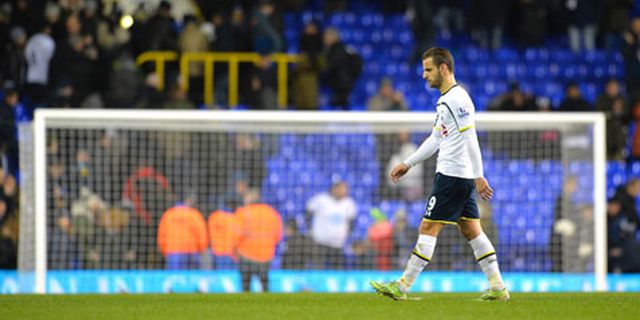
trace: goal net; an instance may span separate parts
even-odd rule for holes
[[[434,118],[434,113],[362,113],[38,110],[32,127],[21,130],[25,136],[21,165],[23,188],[19,270],[26,275],[32,274],[35,292],[52,292],[51,285],[46,282],[46,275],[75,272],[125,270],[205,270],[213,274],[238,271],[249,260],[285,278],[297,270],[313,270],[315,277],[338,270],[368,270],[377,277],[394,277],[404,266],[417,237],[417,228],[423,216],[435,171],[435,157],[416,167],[396,185],[389,183],[388,174],[391,167],[411,154],[429,134]],[[477,114],[477,126],[487,179],[496,191],[491,202],[478,201],[483,228],[495,245],[507,282],[510,275],[545,274],[549,277],[556,275],[587,274],[591,280],[580,289],[604,289],[606,272],[604,122],[600,114],[486,113]],[[454,226],[447,226],[440,235],[435,254],[423,277],[433,271],[449,275],[479,272],[469,246]],[[417,286],[416,290],[440,290],[429,285]],[[546,290],[539,287],[519,290]]]

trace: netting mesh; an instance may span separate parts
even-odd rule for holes
[[[210,126],[176,122],[172,125],[145,126],[141,118],[139,129],[87,123],[49,128],[47,134],[47,269],[236,269],[243,258],[277,269],[347,269],[396,270],[403,269],[415,241],[435,172],[435,157],[416,167],[396,186],[387,179],[390,168],[413,152],[428,134],[430,123],[373,125],[323,123],[291,124],[286,122],[265,124],[238,123]],[[542,130],[516,130],[485,124],[479,130],[486,177],[495,189],[495,199],[490,202],[479,201],[482,225],[497,249],[502,269],[506,271],[537,271],[582,272],[593,270],[593,168],[590,126],[574,125]],[[446,226],[440,236],[429,270],[477,270],[476,264],[469,246],[454,226]],[[170,213],[169,208],[197,209],[195,216],[186,210]]]

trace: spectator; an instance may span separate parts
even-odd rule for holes
[[[556,199],[554,211],[554,221],[550,236],[549,249],[552,265],[551,272],[562,272],[567,270],[566,266],[572,261],[567,261],[566,254],[573,249],[566,240],[575,233],[576,226],[574,222],[578,209],[572,199],[577,189],[577,179],[573,175],[565,179],[560,195]]]
[[[6,200],[4,197],[0,197],[0,226],[4,225],[6,221],[11,214],[8,207],[9,207]]]
[[[229,182],[229,186],[216,201],[214,206],[220,208],[227,208],[232,211],[236,208],[242,206],[244,199],[245,195],[249,189],[249,184],[247,180],[247,174],[242,171],[238,170],[233,172],[230,176]]]
[[[50,244],[47,247],[47,264],[48,268],[55,270],[78,269],[78,249],[72,224],[72,220],[69,211],[60,207],[53,210],[53,223],[48,223],[48,240]]]
[[[534,96],[528,93],[522,91],[518,83],[510,83],[510,90],[504,94],[499,96],[491,101],[488,109],[492,111],[536,111],[536,105]]]
[[[368,110],[373,111],[407,111],[408,109],[406,102],[403,95],[400,91],[395,91],[391,79],[387,78],[383,78],[380,83],[379,91],[372,97],[371,97],[367,103]]]
[[[595,103],[595,110],[607,113],[612,112],[613,105],[615,101],[619,98],[624,98],[620,92],[620,86],[618,80],[612,78],[607,81],[604,92],[598,97]]]
[[[424,170],[423,166],[416,166],[397,183],[395,184],[388,179],[386,174],[384,175],[384,179],[393,198],[401,199],[409,202],[417,200],[423,197],[423,174]],[[397,151],[391,157],[387,165],[385,173],[391,172],[394,167],[406,159],[418,149],[417,145],[411,141],[409,132],[405,131],[397,133],[395,145],[399,147]]]
[[[237,161],[231,165],[233,169],[232,173],[239,172],[245,175],[249,187],[256,188],[261,187],[265,176],[266,176],[266,157],[268,156],[265,151],[266,146],[263,146],[260,137],[254,134],[246,133],[240,133],[235,136],[235,146],[233,152],[229,159],[244,159],[244,161]]]
[[[640,230],[640,218],[638,215],[636,204],[637,197],[640,195],[640,179],[632,178],[623,186],[619,186],[616,190],[613,199],[619,202],[621,209],[622,214],[625,216],[626,221],[630,224],[631,228],[636,231]]]
[[[227,30],[220,30],[215,34],[223,39],[226,37],[230,43],[228,51],[241,52],[248,52],[253,51],[253,37],[252,30],[250,29],[246,20],[245,10],[240,6],[235,6],[231,11],[230,19],[228,26],[228,34],[224,34]],[[227,105],[228,71],[228,63],[223,63],[219,65],[216,63],[216,75],[221,75],[216,77],[216,88],[215,97],[218,105]],[[252,72],[254,71],[254,64],[249,62],[241,62],[238,67],[239,77],[239,86],[241,97],[241,101],[246,100],[243,98],[251,95],[250,84]]]
[[[71,197],[75,200],[79,196],[83,188],[85,188],[94,193],[96,189],[97,180],[102,178],[96,176],[92,156],[88,149],[83,146],[79,146],[75,153],[75,159],[71,164],[69,173],[70,173],[69,179],[74,182],[73,186],[70,186],[69,192]]]
[[[10,33],[11,42],[6,45],[6,51],[2,53],[1,60],[2,62],[0,70],[0,83],[6,83],[8,80],[14,83],[18,91],[20,92],[26,81],[26,75],[27,65],[25,53],[26,37],[26,31],[20,27],[14,27]]]
[[[329,193],[324,192],[313,196],[307,203],[306,207],[311,217],[311,236],[314,242],[315,247],[311,254],[313,267],[324,269],[325,264],[334,269],[343,269],[345,264],[344,249],[347,243],[351,228],[351,222],[355,219],[357,212],[357,207],[354,201],[349,195],[349,191],[347,183],[341,181],[333,184]]]
[[[589,102],[584,99],[581,92],[580,88],[577,83],[569,83],[565,89],[565,97],[559,106],[558,111],[568,112],[589,111],[593,111],[592,107]]]
[[[192,206],[191,200],[187,199],[184,203],[179,203],[165,211],[162,216],[158,229],[157,243],[161,253],[166,257],[166,268],[171,270],[182,269],[195,269],[199,267],[200,261],[200,254],[206,250],[208,246],[207,231],[206,223],[201,212],[200,212]]]
[[[17,215],[19,205],[18,190],[16,178],[11,174],[6,174],[4,180],[2,183],[2,189],[0,194],[0,198],[4,198],[7,206],[7,216]]]
[[[31,29],[37,24],[39,19],[37,7],[33,6],[33,2],[26,0],[17,0],[13,1],[14,5],[11,11],[10,19],[12,26],[20,26],[27,29],[28,34],[32,34],[40,30]]]
[[[610,199],[607,205],[607,236],[608,258],[608,272],[612,273],[635,272],[640,272],[640,249],[635,238],[635,226],[628,221],[621,204],[618,200]]]
[[[85,107],[86,99],[98,91],[99,84],[97,80],[99,59],[98,50],[91,36],[81,34],[82,26],[77,15],[70,15],[66,20],[66,25],[67,37],[61,42],[52,62],[52,76],[54,81],[58,84],[68,81],[71,87],[71,98],[70,103],[72,108],[76,108]]]
[[[514,6],[515,26],[517,37],[519,44],[523,47],[539,46],[543,44],[544,40],[547,35],[547,30],[546,23],[548,16],[548,11],[543,1],[533,0],[518,0]]]
[[[274,208],[267,204],[260,202],[260,196],[257,189],[251,189],[245,196],[245,205],[236,210],[236,216],[241,232],[237,244],[237,252],[239,256],[239,267],[242,279],[242,285],[243,291],[250,291],[250,286],[252,275],[257,275],[260,280],[263,292],[269,292],[269,285],[268,272],[278,244],[282,239],[282,220],[280,215]]]
[[[51,37],[51,26],[45,23],[37,34],[33,35],[28,41],[25,50],[27,61],[26,92],[29,98],[36,106],[40,105],[46,101],[49,82],[49,73],[50,61],[53,57],[56,45]]]
[[[180,110],[186,110],[195,109],[195,106],[193,102],[188,99],[187,93],[182,86],[178,83],[172,83],[170,87],[168,95],[168,99],[163,105],[163,109]]]
[[[602,10],[600,0],[575,0],[571,1],[565,1],[568,20],[569,20],[568,31],[569,42],[571,50],[576,53],[583,51],[591,51],[595,49],[596,34]]]
[[[215,12],[208,23],[211,27],[212,31],[212,40],[209,46],[211,50],[224,52],[243,51],[241,50],[236,50],[237,41],[241,39],[236,39],[236,35],[231,31],[233,28],[227,20],[223,12]],[[228,89],[229,85],[228,78],[228,63],[224,62],[216,62],[214,65],[214,100],[214,105],[219,106],[224,106],[228,104]],[[239,89],[242,90],[249,85],[244,82],[248,81],[240,75],[239,80],[242,84],[239,85]],[[246,68],[242,62],[239,67],[239,72]],[[242,97],[246,96],[243,91]],[[248,35],[248,30],[244,30]]]
[[[499,49],[502,45],[502,40],[504,24],[508,13],[509,5],[508,1],[504,0],[491,0],[487,1],[475,0],[469,4],[471,15],[471,24],[473,27],[472,35],[479,43],[482,48],[490,48],[493,50]]]
[[[352,67],[349,55],[345,46],[341,40],[337,29],[333,28],[329,28],[324,31],[323,38],[324,49],[323,56],[326,62],[326,66],[322,73],[321,77],[324,84],[332,90],[330,101],[330,105],[345,108],[349,106],[349,96],[353,88],[356,79],[350,71]]]
[[[106,203],[96,194],[86,187],[82,187],[77,195],[72,198],[71,207],[71,222],[74,238],[76,239],[78,247],[78,259],[79,267],[86,269],[95,269],[99,268],[100,260],[100,254],[97,247],[99,239],[97,238],[98,232],[98,219],[107,209]]]
[[[123,52],[113,60],[108,79],[108,86],[104,97],[106,106],[112,108],[128,108],[139,107],[143,98],[141,93],[144,89],[144,80],[142,74],[135,64],[135,62],[128,52]]]
[[[300,59],[296,65],[293,73],[292,88],[292,101],[295,108],[302,110],[314,110],[318,108],[319,83],[319,79],[321,67],[320,55],[322,51],[322,38],[320,34],[318,25],[313,21],[306,24],[300,37],[299,50],[300,48]]]
[[[172,7],[171,2],[164,0],[159,3],[156,13],[145,23],[144,28],[143,35],[141,40],[145,43],[143,51],[158,50],[163,51],[175,51],[177,48],[177,40],[176,23],[172,16],[171,11]]]
[[[161,268],[161,258],[154,249],[156,238],[157,240],[157,226],[164,210],[169,206],[172,199],[168,180],[152,166],[147,163],[134,169],[132,174],[128,177],[123,188],[123,200],[133,207],[133,211],[136,215],[132,222],[134,234],[138,235],[137,243],[141,249],[138,253],[138,262],[143,265],[150,268]]]
[[[253,16],[254,44],[254,50],[258,53],[264,55],[283,51],[283,46],[281,37],[272,21],[272,17],[274,14],[275,6],[271,1],[263,0],[259,4],[257,9]]]
[[[451,38],[452,36],[456,36],[462,33],[465,29],[465,1],[463,0],[444,1],[436,0],[436,15],[435,20],[444,38]]]
[[[285,224],[284,229],[285,243],[284,241],[285,249],[282,264],[282,268],[285,269],[306,270],[308,267],[308,258],[310,250],[313,246],[310,239],[300,231],[297,221],[292,219]]]
[[[17,261],[18,251],[17,247],[18,235],[18,223],[17,218],[13,217],[4,223],[0,225],[0,270],[5,269],[13,270],[17,269]],[[0,214],[3,209],[3,201],[0,199]]]
[[[434,16],[434,1],[414,0],[409,3],[409,9],[413,14],[411,24],[415,42],[411,59],[412,62],[420,61],[423,53],[432,46],[435,37]]]
[[[278,82],[277,75],[277,68],[275,64],[269,56],[263,55],[253,69],[251,77],[251,97],[249,105],[252,109],[269,110],[274,110],[279,108],[278,102],[277,89]]]
[[[157,73],[153,72],[147,74],[144,81],[144,87],[142,91],[142,97],[139,106],[140,108],[153,109],[157,108],[165,103],[167,99],[163,91],[158,90],[159,86],[159,78]]]
[[[393,238],[394,240],[393,231],[393,226],[384,213],[377,208],[372,208],[370,214],[373,219],[373,223],[369,227],[367,233],[368,240],[375,254],[375,268],[378,270],[382,270],[386,271],[391,270],[392,266]]]
[[[137,238],[133,232],[130,225],[130,217],[129,213],[119,208],[112,208],[103,212],[98,218],[98,223],[99,229],[95,238],[100,240],[96,243],[95,249],[99,257],[98,267],[102,269],[111,269],[125,270],[138,269],[143,267],[137,264],[137,251],[138,247],[137,242]]]
[[[18,93],[12,82],[10,81],[5,83],[4,88],[5,94],[1,103],[0,104],[0,156],[5,155],[7,156],[8,164],[7,172],[13,174],[17,174],[19,167],[18,159],[19,145],[17,132],[17,123],[19,119],[16,119],[16,114],[18,109],[25,109],[20,103]]]
[[[153,206],[153,208],[146,206],[151,203],[155,203],[159,199],[166,198],[166,194],[170,193],[167,179],[153,167],[148,165],[141,165],[135,169],[125,182],[123,190],[123,199],[132,203],[136,213],[145,223],[151,224],[155,221],[159,220],[159,216],[162,212],[154,212],[161,206]]]
[[[622,35],[629,27],[629,13],[633,3],[633,0],[609,0],[604,2],[603,23],[602,21],[601,30],[604,35],[604,48],[608,50],[616,50],[622,46]]]
[[[112,57],[116,55],[123,46],[129,42],[131,35],[129,29],[121,28],[119,24],[122,14],[118,7],[114,4],[110,13],[98,21],[96,29],[96,43],[106,54],[106,56]]]
[[[236,247],[240,236],[242,235],[238,220],[233,213],[222,210],[216,210],[209,215],[207,223],[210,241],[211,251],[213,255],[215,269],[235,269],[238,258],[236,252]]]
[[[621,161],[625,159],[624,151],[625,151],[628,132],[629,118],[626,110],[624,98],[619,97],[614,100],[610,111],[605,113],[606,117],[607,145],[607,159],[612,160],[617,160]]]
[[[405,268],[406,260],[411,254],[412,249],[411,246],[415,241],[418,236],[418,230],[409,224],[407,220],[406,210],[399,209],[394,213],[393,224],[393,243],[394,247],[393,252],[393,259],[394,259],[392,268],[396,270]]]
[[[347,0],[325,0],[324,2],[323,0],[324,6],[324,10],[325,14],[329,15],[334,13],[337,12],[344,12],[347,8]]]
[[[624,58],[625,72],[625,82],[628,94],[635,99],[640,99],[640,17],[636,17],[631,20],[630,29],[624,32],[623,36],[624,42],[621,49]]]
[[[97,15],[98,7],[97,0],[85,0],[84,5],[80,9],[79,19],[82,26],[82,34],[90,37],[94,43],[97,39],[98,19]]]
[[[575,240],[577,251],[573,264],[572,272],[593,272],[594,250],[594,237],[593,232],[594,228],[593,205],[581,205],[579,209],[578,224],[577,222],[578,229],[575,236]]]
[[[184,19],[184,25],[182,33],[179,35],[178,44],[179,51],[184,53],[189,52],[203,52],[207,51],[208,47],[207,39],[202,32],[198,23],[195,17],[187,14]],[[201,104],[203,101],[203,64],[199,62],[191,62],[189,65],[189,69],[188,73],[189,77],[189,99],[193,101],[197,104]]]

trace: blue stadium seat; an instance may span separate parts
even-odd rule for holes
[[[500,63],[509,62],[514,62],[519,60],[520,58],[517,49],[505,47],[502,47],[495,51],[494,56],[495,54],[496,61],[497,59]]]
[[[360,16],[360,20],[359,21],[360,25],[366,28],[379,28],[383,26],[384,24],[384,15],[377,13],[367,13],[369,14],[364,14]]]
[[[640,161],[633,161],[628,168],[630,172],[628,173],[633,176],[638,177],[640,176]]]

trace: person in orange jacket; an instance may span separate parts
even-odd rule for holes
[[[158,229],[158,246],[161,252],[166,257],[166,265],[167,269],[193,269],[199,267],[200,254],[208,248],[208,240],[205,220],[201,212],[193,207],[189,200],[184,203],[179,203],[165,211],[162,215]]]
[[[222,210],[216,210],[210,214],[207,221],[210,241],[211,251],[213,255],[213,262],[217,269],[234,269],[237,263],[236,246],[241,235],[241,231],[235,214]]]
[[[245,206],[241,207],[236,210],[236,217],[240,227],[241,232],[236,249],[236,251],[239,256],[239,267],[241,275],[243,291],[249,291],[252,275],[258,275],[264,292],[269,291],[268,280],[268,272],[278,244],[282,240],[283,234],[283,228],[281,215],[271,206],[259,201],[260,197],[259,192],[255,189],[251,189],[245,195],[244,200]]]

